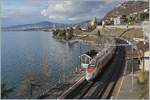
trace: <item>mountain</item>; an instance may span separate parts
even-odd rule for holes
[[[118,16],[121,15],[128,15],[135,12],[135,13],[141,11],[143,11],[145,9],[149,9],[149,2],[147,1],[127,1],[125,2],[120,5],[116,7],[105,15],[103,18],[103,20],[110,19],[112,17]]]
[[[31,24],[18,25],[7,27],[2,27],[2,31],[21,31],[36,30],[47,30],[51,29],[55,27],[56,28],[61,28],[72,27],[77,26],[81,27],[85,27],[89,24],[90,20],[86,21],[85,21],[74,24],[69,24],[57,23],[53,22],[45,21],[40,22]]]
[[[41,22],[30,24],[18,25],[7,27],[2,27],[2,30],[7,31],[19,31],[34,30],[47,30],[53,28],[55,25],[55,28],[64,28],[69,26],[69,24],[57,23],[47,21],[43,21]]]

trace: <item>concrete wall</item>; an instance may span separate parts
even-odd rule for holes
[[[145,71],[149,71],[150,63],[150,58],[149,60],[147,59],[144,60],[145,66]],[[145,57],[150,57],[150,51],[146,51],[148,52],[145,52]],[[141,62],[140,67],[141,71],[143,67],[143,62]]]

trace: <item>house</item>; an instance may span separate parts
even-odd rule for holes
[[[102,27],[104,27],[105,23],[105,21],[102,21]]]
[[[142,12],[149,13],[148,9],[144,9],[144,11]]]
[[[96,17],[94,18],[93,19],[90,24],[91,26],[95,26],[97,23],[97,21]]]
[[[113,23],[114,21],[114,25],[120,25],[121,24],[120,17],[121,16],[118,16],[115,18],[114,19]]]
[[[149,21],[144,21],[143,20],[142,25],[144,36],[148,38],[149,40],[149,32],[150,34],[149,27]]]
[[[144,51],[144,56],[145,58],[143,62],[141,62],[141,64],[139,66],[140,69],[142,70],[144,66],[144,71],[149,71],[150,59],[149,60],[150,55],[150,51],[146,51],[145,53]]]

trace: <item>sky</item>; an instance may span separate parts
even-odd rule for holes
[[[2,8],[1,12],[2,12],[1,16],[2,22],[2,26],[6,26],[15,25],[21,24],[34,23],[42,21],[49,21],[61,23],[76,23],[84,21],[93,19],[95,17],[101,18],[102,17],[109,11],[116,6],[118,6],[124,0],[2,0],[1,3],[2,6],[0,7]]]

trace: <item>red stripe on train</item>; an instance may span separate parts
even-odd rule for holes
[[[88,68],[87,69],[88,74],[89,73],[93,73],[95,69],[95,68],[90,67]]]

